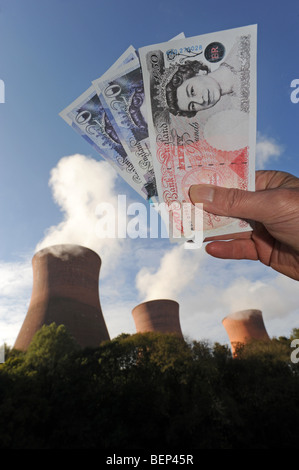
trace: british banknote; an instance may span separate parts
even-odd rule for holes
[[[156,184],[149,141],[144,94],[143,79],[139,60],[128,63],[113,74],[109,74],[93,82],[97,93],[114,128],[119,136],[121,142],[126,152],[130,157],[138,173],[142,175],[141,177],[150,197],[157,196]]]
[[[67,108],[60,113],[60,116],[99,153],[105,160],[109,162],[122,178],[140,195],[145,199],[148,199],[148,195],[140,177],[122,145],[105,111],[93,86],[91,86]]]
[[[149,141],[147,121],[147,115],[142,72],[140,62],[138,57],[134,57],[134,59],[125,63],[120,68],[115,68],[92,82],[105,109],[107,115],[112,125],[119,137],[124,149],[134,165],[144,184],[149,197],[153,201],[157,202],[157,190],[152,158]],[[181,39],[185,37],[184,33],[181,33],[172,39]]]
[[[102,104],[92,84],[88,89],[66,108],[60,112],[60,116],[80,135],[89,143],[90,143],[101,156],[112,165],[121,177],[140,195],[145,199],[149,198],[144,182],[122,145],[117,133],[112,125]],[[134,48],[131,45],[114,64],[110,68],[104,75],[112,73],[129,63],[139,59]]]
[[[255,184],[256,101],[256,52],[257,30],[256,24],[244,27],[168,42],[139,49],[147,107],[149,136],[159,201],[178,208],[190,203],[188,192],[191,185],[199,183],[214,184],[226,187],[235,187],[247,190],[254,190]],[[247,221],[218,216],[204,212],[203,217],[204,236],[222,235],[250,230]],[[192,229],[192,218],[176,227],[183,233]]]

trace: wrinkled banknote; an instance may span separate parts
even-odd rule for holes
[[[60,112],[60,116],[78,133],[93,146],[98,153],[111,164],[122,178],[140,195],[145,199],[149,198],[143,181],[131,160],[127,154],[120,141],[118,135],[110,121],[104,108],[92,84],[88,89],[66,108]],[[138,61],[138,57],[134,48],[131,45],[114,64],[110,68],[104,75],[112,73],[131,62]]]
[[[159,201],[177,207],[190,203],[188,193],[191,185],[201,183],[251,190],[255,187],[256,99],[256,25],[248,26],[145,47],[139,50],[144,82],[148,127]],[[203,228],[205,236],[221,235],[250,230],[248,223],[243,220],[217,216],[203,211]],[[192,217],[187,224],[177,227],[183,235],[192,229]]]

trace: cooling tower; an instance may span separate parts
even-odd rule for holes
[[[31,299],[28,311],[14,346],[17,349],[26,351],[35,333],[44,325],[48,325],[54,322],[58,325],[63,324],[81,347],[97,347],[102,341],[110,339],[108,331],[102,313],[99,296],[99,276],[101,264],[101,258],[90,249],[76,245],[56,245],[37,252],[32,259],[33,275],[33,286]]]
[[[253,340],[268,340],[270,339],[266,330],[263,319],[262,313],[260,310],[252,309],[247,310],[239,311],[231,314],[226,317],[222,320],[223,325],[227,332],[231,345],[233,355],[237,354],[236,353],[236,347],[240,344],[245,344]]]
[[[182,337],[183,337],[180,324],[179,313],[179,305],[176,301],[165,299],[159,299],[145,302],[138,305],[132,310],[132,313],[136,327],[137,333],[153,332],[170,333],[174,333]]]

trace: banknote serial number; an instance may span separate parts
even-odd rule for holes
[[[167,55],[170,54],[180,54],[193,52],[197,52],[202,50],[202,45],[194,45],[190,46],[184,47],[178,49],[172,48],[174,49],[170,49],[167,51]]]
[[[177,49],[170,49],[166,52],[166,56],[167,56],[169,60],[171,60],[175,57],[180,54],[190,54],[194,53],[194,54],[198,53],[202,53],[202,46],[193,46],[195,45],[191,46],[181,47]]]

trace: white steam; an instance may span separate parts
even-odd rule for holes
[[[151,239],[138,240],[99,237],[96,229],[99,219],[98,204],[107,203],[116,208],[118,203],[117,174],[107,162],[101,162],[78,154],[62,158],[51,172],[49,184],[55,201],[62,213],[62,221],[57,225],[50,227],[36,247],[36,251],[52,246],[55,251],[60,244],[73,244],[87,247],[98,253],[102,260],[100,283],[100,296],[104,315],[111,338],[123,332],[135,332],[131,311],[139,302],[164,298],[179,301],[182,333],[194,339],[209,339],[213,341],[228,341],[221,319],[234,312],[249,309],[261,309],[268,335],[288,335],[293,327],[299,327],[298,288],[298,282],[279,274],[258,262],[218,260],[207,255],[203,247],[198,250],[185,250],[183,246],[169,246],[166,241]],[[28,260],[12,263],[0,262],[0,336],[12,345],[20,328],[29,304],[32,286],[31,253]],[[258,166],[265,166],[273,158],[277,158],[283,150],[273,141],[259,136],[257,147]],[[115,222],[115,212],[111,211],[104,220]]]
[[[221,322],[226,316],[247,310],[261,310],[268,334],[277,336],[289,334],[292,329],[299,326],[294,320],[299,313],[298,302],[298,282],[276,272],[258,262],[218,260],[207,255],[203,249],[189,252],[180,246],[166,251],[154,270],[143,267],[136,276],[136,286],[139,292],[141,301],[168,298],[179,301],[180,307],[180,317],[183,334],[195,339],[211,339],[217,341],[227,341],[227,336]]]
[[[193,281],[198,266],[191,255],[189,250],[184,249],[183,245],[180,245],[173,248],[165,253],[156,272],[151,272],[151,269],[145,267],[140,270],[136,278],[136,285],[144,301],[166,298],[176,300],[177,296],[187,287],[189,283]]]
[[[114,257],[120,248],[120,241],[116,238],[99,238],[95,227],[99,219],[96,212],[97,204],[106,203],[115,208],[117,204],[117,196],[114,190],[117,175],[111,166],[105,161],[100,162],[79,154],[62,158],[51,172],[49,183],[51,188],[54,200],[63,214],[63,220],[58,225],[48,228],[42,241],[37,244],[36,251],[53,246],[53,252],[57,254],[58,245],[63,244],[84,246],[93,250],[101,256],[108,257],[113,253]],[[111,211],[105,218],[115,218],[115,211]]]

